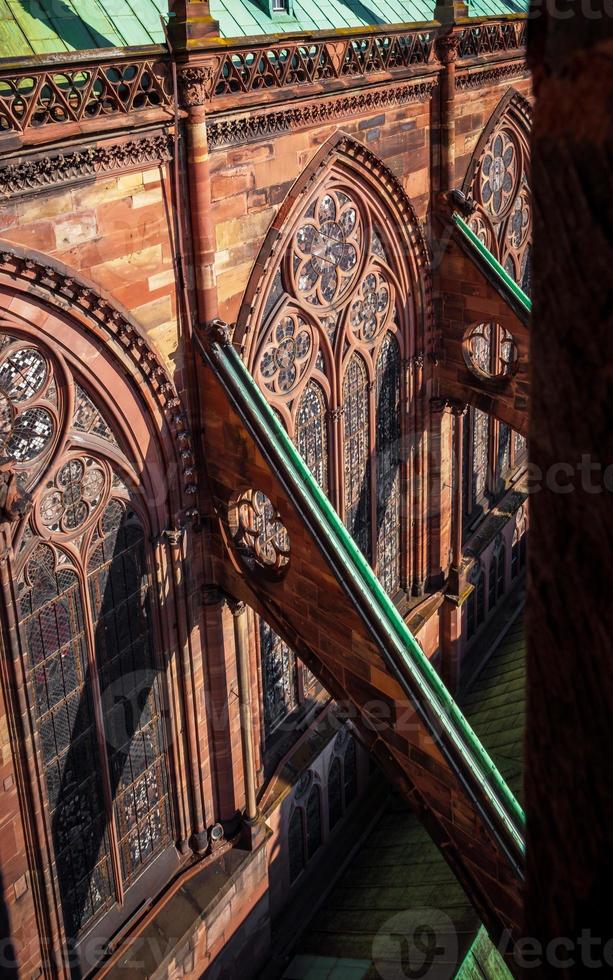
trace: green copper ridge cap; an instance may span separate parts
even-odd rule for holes
[[[326,546],[327,558],[345,578],[343,585],[351,597],[350,584],[359,597],[358,611],[378,640],[385,658],[421,716],[432,737],[446,756],[454,772],[493,831],[520,876],[524,844],[525,817],[522,808],[439,676],[398,612],[323,491],[319,486],[231,342],[211,340],[207,346],[196,334],[196,340],[205,360],[214,372],[261,451],[295,502],[298,497],[301,515],[320,543]],[[479,790],[485,805],[477,798],[471,787],[471,781]],[[450,755],[447,744],[453,746],[456,757]],[[394,659],[389,657],[390,644],[394,650]]]
[[[454,212],[452,216],[454,223],[461,233],[479,254],[491,271],[503,290],[510,292],[527,315],[531,315],[532,307],[531,300],[484,244],[458,212]]]

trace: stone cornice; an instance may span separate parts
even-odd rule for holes
[[[458,90],[476,89],[488,85],[496,84],[502,81],[529,75],[529,70],[524,59],[511,63],[507,63],[477,70],[466,71],[456,74],[455,85]]]
[[[87,146],[67,152],[50,153],[42,157],[9,162],[0,166],[0,196],[5,199],[38,191],[43,188],[54,187],[105,174],[124,171],[152,163],[166,162],[172,159],[173,145],[172,136],[158,133],[122,142],[109,142],[101,145]]]
[[[432,78],[426,81],[412,82],[318,101],[309,102],[301,105],[235,118],[212,120],[207,127],[208,139],[210,148],[247,142],[298,129],[374,110],[383,109],[413,102],[425,102],[430,98],[437,85],[437,78]]]

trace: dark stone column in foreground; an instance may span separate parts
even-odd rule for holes
[[[526,969],[526,976],[577,976],[598,965],[613,968],[613,925],[613,534],[613,10],[602,0],[593,0],[588,9],[579,3],[557,4],[557,16],[544,17],[542,3],[533,12],[529,49],[537,92],[532,154],[534,205],[534,298],[531,359],[531,454],[534,490],[539,476],[541,489],[531,496],[528,634],[528,689],[526,801],[528,822],[526,934],[550,949],[548,956],[526,951],[525,966],[542,961],[538,969]]]

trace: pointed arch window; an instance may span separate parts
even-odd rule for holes
[[[365,366],[361,356],[354,354],[348,365],[343,382],[344,436],[344,473],[346,525],[366,558],[370,561],[372,556],[371,537],[371,477],[368,380]]]
[[[108,911],[115,930],[137,900],[131,885],[147,871],[157,883],[156,859],[170,848],[173,836],[160,664],[157,660],[155,596],[147,545],[151,535],[136,487],[138,482],[106,418],[67,362],[33,343],[0,333],[0,401],[15,402],[4,450],[22,487],[32,494],[32,510],[15,530],[13,567],[21,652],[25,666],[35,745],[42,774],[43,810],[48,820],[52,870],[60,900],[67,939],[77,949],[86,930],[99,921]],[[129,472],[132,491],[124,478]]]
[[[296,192],[296,204],[270,251],[256,267],[264,270],[250,285],[237,328],[237,337],[245,340],[248,363],[255,379],[283,420],[319,483],[324,486],[366,558],[373,563],[388,592],[396,595],[405,584],[409,573],[400,548],[405,517],[402,494],[401,433],[402,406],[401,363],[412,343],[410,335],[416,315],[411,286],[413,274],[408,255],[412,246],[402,238],[398,220],[394,220],[393,203],[354,159],[343,157],[344,149],[321,169],[318,181],[306,180]]]
[[[394,595],[400,589],[401,479],[400,467],[401,457],[400,383],[400,358],[398,345],[393,335],[387,334],[382,344],[377,361],[376,384],[376,480],[377,506],[377,571],[382,584],[389,594]]]
[[[475,155],[462,189],[475,202],[476,208],[468,220],[472,229],[514,280],[530,295],[531,285],[532,202],[529,175],[530,171],[529,131],[526,123],[526,114],[518,103],[518,95],[511,93],[498,108]],[[490,419],[486,439],[485,424],[476,411],[472,411],[473,421],[471,435],[465,447],[466,470],[465,477],[465,513],[475,518],[486,507],[485,490],[489,489],[491,499],[498,497],[505,491],[508,479],[525,463],[525,439],[494,418]],[[484,371],[491,370],[491,352],[483,342],[482,349]],[[464,525],[468,531],[471,521]],[[488,471],[491,477],[488,488]]]

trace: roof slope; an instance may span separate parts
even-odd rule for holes
[[[355,968],[360,980],[374,980],[382,974],[372,965],[373,955],[382,960],[397,958],[397,944],[388,933],[399,922],[399,931],[410,926],[410,910],[434,909],[442,914],[442,922],[453,926],[451,935],[456,938],[441,945],[456,962],[449,961],[450,971],[470,953],[464,964],[463,980],[473,980],[474,976],[511,979],[509,973],[483,931],[479,932],[479,920],[455,877],[428,834],[404,801],[394,797],[381,818],[308,926],[297,945],[297,954],[284,976],[296,980],[318,975],[323,958],[331,958],[346,966],[349,960],[359,961],[362,969]],[[462,703],[466,716],[514,791],[521,790],[523,750],[525,649],[522,618],[515,621],[478,676]]]
[[[168,0],[0,0],[0,58],[21,57],[96,48],[137,46],[163,43],[165,38],[159,16],[168,12]],[[219,21],[221,36],[229,38],[293,32],[355,28],[427,21],[433,19],[435,0],[304,0],[293,0],[293,16],[278,13],[273,17],[263,11],[269,6],[262,0],[211,0],[211,14]],[[469,0],[469,14],[476,17],[527,12],[528,0]]]

